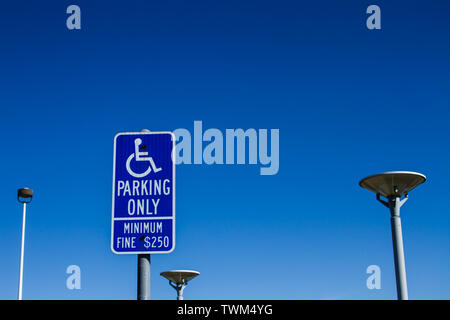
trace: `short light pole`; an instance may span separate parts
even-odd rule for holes
[[[397,289],[397,296],[398,300],[408,300],[408,295],[405,263],[400,215],[400,207],[407,201],[409,192],[419,185],[425,182],[426,178],[423,174],[405,171],[394,171],[373,175],[365,178],[360,181],[360,186],[373,192],[376,193],[377,200],[390,209],[391,217],[391,226],[393,245],[395,270]],[[381,196],[385,197],[388,201],[381,199]]]
[[[174,270],[170,271],[162,272],[161,275],[162,276],[169,280],[169,284],[177,291],[177,300],[183,300],[183,293],[184,289],[188,283],[190,281],[199,275],[200,273],[196,271],[190,270]]]
[[[19,202],[23,204],[22,230],[21,247],[20,266],[19,277],[19,281],[18,300],[22,300],[23,277],[24,250],[25,236],[26,214],[26,208],[27,204],[31,202],[33,197],[33,190],[27,188],[23,188],[18,190],[18,195],[17,197]]]

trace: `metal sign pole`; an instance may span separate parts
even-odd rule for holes
[[[138,285],[137,300],[150,300],[150,271],[151,265],[150,254],[138,254]],[[143,129],[140,131],[147,133],[151,131],[147,129]]]
[[[138,254],[138,275],[137,279],[138,283],[137,298],[139,300],[150,300],[150,269],[151,265],[150,260],[150,254]]]
[[[399,197],[391,197],[389,200],[389,206],[391,213],[391,226],[393,243],[394,257],[395,268],[397,289],[397,294],[398,300],[408,300],[408,295],[406,273],[404,253],[402,233],[400,213],[400,208],[408,198],[405,198],[401,201]]]
[[[25,233],[26,213],[26,204],[24,201],[23,206],[23,211],[22,230],[21,249],[20,264],[19,283],[18,300],[22,300],[22,296],[23,278],[23,272],[24,252]]]

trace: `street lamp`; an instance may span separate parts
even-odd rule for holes
[[[391,217],[391,225],[393,244],[394,258],[398,300],[408,300],[408,296],[403,244],[400,214],[400,207],[405,203],[408,198],[408,193],[426,180],[425,175],[416,172],[400,171],[393,171],[374,175],[365,178],[360,181],[359,185],[364,188],[375,193],[378,201],[390,209]],[[381,196],[385,197],[388,201],[382,200]]]
[[[177,300],[183,300],[183,292],[185,287],[188,283],[191,280],[198,276],[200,273],[196,271],[188,270],[174,270],[170,271],[162,272],[160,275],[164,277],[169,280],[169,284],[177,291]]]
[[[23,204],[23,211],[22,228],[21,251],[20,262],[19,285],[18,300],[22,300],[23,275],[24,248],[25,236],[25,232],[26,210],[26,205],[32,201],[33,195],[33,190],[32,190],[28,188],[20,188],[22,189],[18,189],[18,193],[17,197],[19,202]]]

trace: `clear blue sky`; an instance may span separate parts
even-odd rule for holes
[[[196,269],[202,273],[185,291],[186,299],[393,299],[396,295],[388,210],[375,201],[375,196],[357,185],[360,179],[370,174],[390,170],[411,170],[425,173],[429,180],[412,193],[402,211],[409,294],[412,299],[450,299],[450,184],[449,120],[450,116],[450,3],[446,1],[263,1],[121,1],[15,1],[2,4],[0,11],[0,145],[3,153],[0,159],[0,299],[16,299],[20,245],[21,209],[15,198],[17,188],[25,186],[35,189],[35,198],[28,212],[25,258],[24,299],[136,299],[136,256],[115,256],[110,250],[111,191],[113,136],[121,131],[192,129],[194,120],[202,120],[204,128],[280,128],[280,170],[276,176],[260,176],[258,166],[181,165],[177,167],[177,245],[173,254],[152,256],[152,299],[173,299],[176,293],[158,273],[170,269]],[[69,32],[66,27],[66,7],[72,3],[82,7],[82,30]],[[370,31],[365,27],[366,9],[371,3],[381,6],[382,30]],[[66,290],[66,268],[73,263],[82,268],[82,290]],[[365,269],[375,263],[382,270],[382,290],[367,290]]]

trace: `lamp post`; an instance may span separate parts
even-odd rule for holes
[[[26,208],[27,204],[31,202],[33,197],[33,190],[32,190],[28,188],[22,188],[18,190],[18,194],[17,197],[19,202],[23,204],[22,230],[21,245],[20,267],[19,276],[19,281],[18,300],[22,300],[23,277],[23,272],[24,250],[25,234],[26,212]]]
[[[419,185],[426,181],[425,175],[416,172],[400,171],[394,171],[373,175],[365,178],[360,181],[359,185],[364,188],[375,193],[377,200],[390,209],[391,217],[391,227],[393,244],[394,258],[398,300],[408,300],[408,295],[403,243],[400,213],[400,207],[407,201],[409,192]],[[387,201],[381,199],[381,196],[385,197]]]
[[[188,283],[191,280],[198,276],[200,273],[196,271],[190,270],[174,270],[170,271],[162,272],[161,275],[162,276],[169,280],[169,284],[177,291],[177,300],[183,300],[183,292],[185,287]]]

